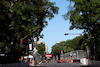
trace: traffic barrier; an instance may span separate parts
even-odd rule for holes
[[[30,64],[28,65],[32,66],[32,59],[30,59]]]
[[[68,63],[73,63],[73,59],[61,59],[60,61],[62,61],[60,62],[64,61]]]
[[[73,59],[71,59],[71,63],[73,63]]]
[[[34,64],[31,65],[35,65],[35,61],[33,59],[32,63]]]
[[[35,65],[35,61],[31,59],[30,60],[30,64],[28,65],[33,66]]]
[[[61,63],[65,61],[64,60],[60,60]]]

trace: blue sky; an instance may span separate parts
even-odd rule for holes
[[[44,34],[43,40],[42,38],[38,41],[45,41],[45,45],[49,46],[48,47],[48,52],[51,52],[52,47],[51,49],[51,47],[55,44],[60,41],[64,41],[75,38],[76,36],[80,36],[78,35],[63,35],[66,33],[82,33],[83,31],[84,30],[79,30],[73,29],[75,30],[69,30],[69,28],[71,24],[70,25],[69,20],[65,20],[62,15],[66,14],[68,11],[67,7],[69,6],[70,2],[69,2],[66,0],[50,0],[51,2],[55,2],[56,3],[55,6],[59,7],[59,13],[57,15],[53,15],[56,16],[50,20],[46,20],[48,21],[48,26],[46,26],[43,30],[41,34]]]

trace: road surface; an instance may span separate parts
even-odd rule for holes
[[[81,67],[80,63],[58,63],[55,61],[51,61],[48,63],[42,63],[36,66],[33,67]]]

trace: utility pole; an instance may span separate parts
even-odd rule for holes
[[[82,35],[82,33],[66,33],[63,35]],[[78,53],[78,49],[77,52],[77,59],[79,59]],[[72,55],[71,58],[72,60]]]

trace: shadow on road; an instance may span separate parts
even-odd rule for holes
[[[32,67],[47,67],[45,66],[29,66]]]

